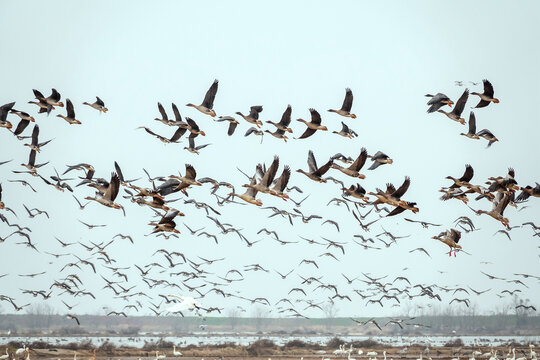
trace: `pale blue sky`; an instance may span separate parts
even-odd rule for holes
[[[399,185],[407,174],[413,182],[404,199],[418,202],[421,213],[404,215],[444,225],[427,230],[403,221],[403,215],[378,221],[367,236],[382,233],[381,228],[412,236],[387,249],[365,251],[352,242],[352,235],[364,233],[344,208],[325,205],[341,192],[335,183],[317,184],[294,171],[290,181],[312,195],[299,209],[340,222],[341,233],[319,221],[291,226],[281,218],[266,219],[272,212],[234,204],[220,209],[223,221],[240,227],[249,240],[265,239],[249,249],[234,234],[222,235],[217,247],[210,238],[194,237],[181,225],[183,221],[217,235],[218,231],[201,211],[180,202],[175,203],[187,216],[176,221],[183,235],[177,240],[147,237],[152,212],[121,199],[128,216],[93,203],[80,212],[71,195],[44,186],[35,178],[28,179],[39,189],[37,195],[6,179],[25,178],[10,172],[28,159],[28,149],[4,129],[0,133],[2,153],[0,160],[15,159],[0,169],[4,203],[17,211],[20,223],[32,227],[32,238],[41,251],[62,252],[53,236],[69,241],[106,241],[119,232],[132,234],[137,244],[118,241],[108,249],[121,267],[162,260],[149,255],[161,247],[183,252],[189,257],[228,258],[207,268],[218,275],[254,262],[282,272],[296,270],[285,282],[275,274],[247,273],[245,280],[224,289],[251,297],[264,296],[274,303],[300,284],[299,276],[322,276],[325,283],[339,284],[340,292],[351,296],[355,302],[339,301],[340,316],[399,315],[401,308],[366,306],[352,289],[365,289],[361,282],[349,287],[340,274],[359,276],[364,272],[393,277],[406,273],[413,283],[459,284],[493,291],[473,300],[485,312],[510,301],[494,295],[503,289],[520,287],[486,281],[480,270],[509,278],[518,271],[538,275],[538,243],[528,228],[511,230],[512,242],[501,236],[491,237],[502,226],[488,216],[477,217],[458,201],[440,202],[438,188],[450,185],[445,175],[460,176],[468,162],[476,169],[472,183],[482,183],[490,176],[505,175],[509,165],[515,168],[518,182],[524,186],[540,180],[540,173],[535,160],[539,128],[535,104],[539,78],[538,2],[462,1],[447,3],[429,1],[333,2],[234,2],[208,1],[203,4],[172,1],[146,2],[2,1],[0,35],[2,43],[0,104],[16,101],[15,109],[37,113],[31,104],[33,87],[48,95],[52,86],[74,103],[81,126],[71,126],[53,114],[37,116],[41,140],[56,138],[38,154],[38,162],[51,161],[41,172],[48,176],[72,163],[89,162],[97,169],[97,176],[108,178],[116,159],[127,178],[144,177],[143,166],[154,176],[183,173],[186,162],[194,165],[199,177],[210,176],[233,183],[239,190],[245,179],[235,167],[251,173],[258,162],[269,163],[275,153],[294,170],[307,168],[307,152],[312,149],[319,164],[338,151],[355,157],[363,146],[372,154],[381,149],[395,160],[393,165],[367,172],[361,183],[369,192],[389,182]],[[227,126],[184,106],[187,102],[200,103],[213,79],[220,79],[214,107],[219,116],[248,111],[251,105],[264,105],[261,120],[279,120],[288,103],[293,107],[293,119],[309,117],[308,107],[317,108],[330,131],[340,129],[342,119],[360,135],[351,141],[328,132],[285,143],[267,135],[260,146],[259,138],[242,136],[249,126],[243,119],[234,136],[226,137]],[[453,85],[455,80],[480,82],[484,78],[490,79],[501,102],[476,111],[477,129],[488,128],[501,140],[486,150],[484,140],[474,141],[458,135],[467,128],[439,114],[426,114],[426,93],[443,92],[456,101],[465,88]],[[44,288],[67,273],[56,273],[64,263],[16,244],[15,235],[0,246],[7,257],[0,266],[0,273],[11,274],[0,280],[1,294],[13,296],[24,303],[35,299],[21,295],[19,288]],[[194,118],[208,135],[196,144],[211,143],[198,157],[182,149],[187,143],[165,145],[136,127],[144,125],[167,137],[174,131],[155,121],[158,100],[172,117],[170,102],[176,103],[182,115]],[[446,257],[446,246],[430,239],[460,215],[470,216],[481,231],[463,235],[462,246],[473,256]],[[264,226],[275,229],[283,239],[324,236],[348,243],[340,262],[317,257],[328,250],[303,243],[283,246],[255,233]],[[78,312],[95,312],[105,304],[120,310],[126,303],[112,299],[112,292],[99,292],[104,280],[89,273],[84,275],[87,288],[100,295],[97,301],[63,298],[69,303],[82,302]],[[538,199],[532,199],[525,210],[507,209],[511,225],[540,220]],[[325,111],[342,104],[345,87],[353,89],[355,121]],[[206,306],[233,307],[240,304],[250,311],[250,304],[212,294],[201,301]],[[51,219],[27,218],[21,203],[50,211]],[[99,95],[110,110],[104,115],[81,104]],[[207,186],[189,191],[190,198],[215,204]],[[528,280],[522,297],[540,298],[538,281]],[[263,206],[277,206],[292,211],[292,204],[262,195]],[[17,278],[16,274],[48,270],[40,281]],[[331,293],[318,290],[307,294],[315,301],[325,301]],[[76,219],[109,226],[88,231]],[[298,264],[303,258],[318,260],[321,270]],[[129,271],[131,283],[146,291],[135,270]],[[82,186],[75,191],[79,200],[94,193]],[[421,246],[430,252],[432,258],[407,251]],[[294,136],[299,136],[305,127],[293,120]],[[352,180],[333,170],[328,173],[352,185]],[[470,202],[474,208],[489,209],[487,202]],[[479,99],[471,95],[464,116]],[[154,298],[170,289],[147,291]],[[319,311],[305,311],[308,316],[323,316]],[[12,230],[0,224],[1,236]],[[89,257],[81,246],[76,254]],[[465,83],[472,92],[482,88]],[[50,303],[63,310],[57,298]],[[4,310],[12,311],[8,303],[2,303]]]

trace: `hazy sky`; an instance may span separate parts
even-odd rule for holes
[[[293,171],[290,183],[303,189],[304,194],[290,193],[297,201],[311,194],[299,209],[306,214],[317,214],[340,223],[341,232],[317,219],[305,225],[297,218],[293,227],[285,219],[251,205],[217,206],[209,185],[188,190],[189,198],[207,202],[221,212],[220,220],[237,226],[250,241],[263,240],[249,248],[233,232],[222,236],[203,211],[181,201],[172,204],[187,215],[176,219],[181,238],[166,240],[149,235],[153,211],[119,199],[128,214],[93,203],[81,212],[71,195],[44,185],[40,179],[11,173],[28,160],[29,149],[5,129],[0,129],[1,161],[15,159],[0,167],[3,201],[17,212],[18,219],[8,212],[8,219],[32,228],[31,236],[40,253],[16,243],[24,240],[15,235],[0,244],[3,260],[0,267],[0,294],[14,297],[19,304],[40,302],[19,289],[45,289],[71,272],[58,272],[65,263],[77,260],[72,255],[58,260],[44,253],[74,253],[86,259],[92,255],[79,245],[62,250],[54,236],[66,241],[107,242],[117,233],[133,235],[135,245],[120,239],[106,249],[119,266],[131,266],[128,285],[147,293],[157,305],[158,295],[171,293],[189,295],[194,293],[161,287],[149,290],[132,264],[167,263],[155,250],[162,248],[182,252],[189,258],[227,258],[202,268],[213,273],[206,280],[218,282],[227,271],[258,263],[271,272],[245,272],[245,280],[228,285],[222,290],[250,298],[267,297],[273,305],[295,287],[303,287],[309,296],[290,295],[291,300],[303,298],[325,303],[334,292],[300,284],[301,277],[321,276],[324,284],[337,284],[340,293],[354,300],[335,300],[339,316],[393,315],[403,313],[407,305],[392,308],[393,301],[367,306],[354,289],[370,295],[366,284],[356,281],[349,286],[341,274],[364,279],[362,272],[378,276],[407,276],[412,283],[467,286],[491,292],[470,299],[483,311],[492,311],[511,300],[497,296],[504,289],[521,289],[520,296],[539,306],[540,288],[537,279],[524,279],[528,287],[487,279],[480,271],[515,280],[514,272],[538,275],[538,239],[529,227],[511,230],[512,241],[496,231],[504,228],[487,215],[478,217],[459,201],[440,202],[438,188],[452,184],[445,176],[461,176],[467,163],[476,170],[472,183],[481,184],[491,176],[505,176],[508,166],[515,168],[517,181],[523,186],[540,180],[538,164],[536,97],[539,78],[538,2],[459,1],[448,4],[434,1],[252,2],[105,1],[81,2],[2,1],[0,31],[2,46],[0,104],[16,101],[15,108],[35,115],[40,128],[40,141],[55,138],[37,157],[37,162],[51,161],[39,172],[46,177],[65,170],[65,164],[92,163],[98,177],[109,178],[117,160],[127,178],[143,177],[137,184],[148,187],[143,167],[154,176],[184,173],[186,164],[194,164],[199,178],[208,176],[233,183],[239,192],[246,179],[236,168],[252,174],[258,162],[270,163],[274,154],[280,156],[281,165],[288,164]],[[293,170],[307,168],[307,150],[312,149],[320,166],[335,152],[356,157],[364,146],[371,155],[380,149],[394,158],[394,163],[368,172],[360,183],[370,192],[390,181],[398,187],[407,175],[413,182],[403,199],[417,202],[421,211],[379,220],[365,234],[345,207],[326,204],[342,193],[336,183],[318,184]],[[189,102],[200,103],[214,79],[220,80],[214,108],[219,115],[233,115],[237,110],[246,113],[253,104],[265,106],[260,119],[278,121],[289,103],[293,107],[293,136],[298,137],[306,128],[294,119],[308,119],[311,106],[320,112],[328,131],[303,140],[284,142],[266,135],[262,146],[259,138],[242,136],[251,125],[242,120],[233,137],[226,136],[227,126],[184,105]],[[488,128],[501,140],[486,150],[486,140],[470,140],[458,134],[468,129],[438,113],[427,114],[424,94],[442,92],[456,101],[466,87],[482,93],[482,86],[470,84],[489,78],[501,103],[475,110],[478,130]],[[212,143],[197,156],[182,149],[187,143],[165,145],[136,127],[145,126],[167,137],[175,130],[155,121],[158,100],[172,117],[171,101],[178,105],[182,116],[193,117],[208,136],[196,139],[197,144]],[[66,311],[60,300],[79,305],[73,312],[97,312],[104,306],[118,310],[128,304],[102,288],[106,283],[84,265],[80,272],[86,287],[99,297],[95,301],[87,297],[72,299],[56,289],[49,303],[61,312]],[[52,87],[73,101],[80,125],[70,125],[55,115],[66,109],[37,115],[31,89],[38,89],[48,96]],[[470,256],[460,252],[456,258],[445,255],[447,247],[430,237],[448,228],[461,215],[470,216],[480,230],[463,235],[460,243]],[[384,229],[399,235],[411,235],[388,248],[376,240],[377,249],[365,250],[353,242],[354,233],[374,237]],[[518,210],[509,207],[506,213],[511,225],[540,220],[540,199],[532,199]],[[211,293],[199,301],[206,307],[217,306],[229,309],[239,305],[250,313],[254,306],[244,301]],[[340,107],[347,86],[353,90],[355,119],[346,119],[325,110]],[[344,256],[339,250],[307,244],[298,235],[319,240],[319,235],[346,243]],[[159,275],[157,268],[150,275],[182,285],[182,277],[169,276],[169,272],[192,271],[186,264]],[[219,245],[203,236],[191,236],[182,223],[219,235]],[[277,206],[292,212],[293,203],[259,194],[265,206]],[[360,135],[351,141],[330,132],[340,130],[342,120]],[[257,231],[264,227],[277,231],[282,240],[301,242],[284,246]],[[81,103],[93,102],[97,94],[110,110],[103,115]],[[28,218],[22,204],[47,210],[50,217]],[[443,225],[427,230],[403,220],[406,216]],[[451,292],[440,303],[421,298],[415,304],[446,306],[453,297]],[[306,316],[325,316],[320,310],[305,310],[303,302],[295,307]],[[331,169],[328,174],[350,185],[357,181]],[[93,194],[92,188],[78,187],[74,193],[80,200]],[[24,179],[32,183],[38,193],[7,180]],[[463,115],[466,119],[479,98],[471,95]],[[490,210],[489,202],[470,200],[472,208]],[[107,278],[120,280],[98,262],[98,272]],[[17,275],[42,271],[48,274],[31,280]],[[76,220],[108,227],[89,230]],[[299,263],[303,258],[316,260],[320,268]],[[0,237],[14,230],[0,223]],[[330,250],[340,261],[318,256]],[[409,250],[423,246],[432,257]],[[285,281],[274,270],[284,273],[295,269]],[[2,301],[2,310],[12,312],[11,304]],[[372,211],[366,221],[375,220],[379,215]],[[189,280],[188,286],[202,284],[201,280]],[[455,86],[455,80],[464,81],[464,87]],[[286,316],[279,314],[274,306],[272,316]],[[7,116],[16,125],[18,117]]]

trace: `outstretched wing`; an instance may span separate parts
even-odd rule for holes
[[[346,93],[343,104],[342,105],[341,110],[345,111],[350,112],[351,108],[352,108],[353,96],[352,92],[350,88],[346,88]]]
[[[202,105],[209,109],[212,109],[213,107],[214,100],[217,93],[218,87],[218,80],[216,79],[211,86],[207,92],[203,101]]]

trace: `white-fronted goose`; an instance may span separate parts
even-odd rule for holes
[[[246,132],[244,136],[246,137],[252,134],[259,136],[261,136],[261,141],[260,143],[262,144],[264,136],[264,131],[258,129],[254,127],[250,127]]]
[[[26,144],[25,142],[24,146],[27,146],[34,150],[38,152],[40,152],[41,147],[44,146],[49,143],[52,139],[49,140],[41,143],[38,142],[39,130],[39,126],[36,124],[34,127],[31,138],[32,139],[31,144]]]
[[[485,139],[488,140],[488,144],[487,147],[490,147],[494,142],[499,141],[497,137],[490,131],[487,129],[483,129],[476,134],[476,135]]]
[[[218,122],[228,121],[229,123],[229,125],[227,133],[228,136],[232,136],[236,128],[239,123],[234,117],[230,116],[221,116],[217,119],[214,120]]]
[[[284,192],[289,181],[291,173],[290,167],[286,165],[284,168],[282,173],[280,177],[279,177],[270,191],[270,194],[281,198],[285,200],[289,198],[290,197],[286,194]]]
[[[459,188],[457,187],[453,187],[455,188],[449,187],[451,188],[443,188],[438,192],[442,192],[445,194],[439,199],[445,201],[452,199],[455,199],[460,200],[464,203],[467,204],[468,200],[467,195],[467,193],[463,191]]]
[[[251,106],[250,108],[250,112],[247,116],[242,114],[241,112],[236,112],[237,115],[239,115],[245,120],[250,123],[255,125],[259,128],[263,125],[262,121],[258,120],[259,116],[259,113],[263,111],[263,107],[261,106]]]
[[[195,168],[191,165],[186,163],[185,168],[186,168],[185,172],[185,176],[181,177],[183,176],[170,175],[169,178],[173,178],[181,181],[181,183],[175,187],[177,188],[175,189],[182,190],[183,190],[187,188],[192,185],[201,186],[203,185],[197,181],[196,178],[196,172]]]
[[[35,97],[38,101],[39,102],[31,101],[27,103],[36,105],[40,108],[39,109],[38,113],[42,113],[46,112],[48,116],[53,109],[55,107],[49,104],[44,100],[46,99],[43,94],[39,91],[33,88],[33,92]]]
[[[292,109],[291,105],[288,105],[286,109],[282,115],[282,117],[279,123],[271,122],[273,121],[267,121],[265,122],[273,125],[278,129],[284,131],[282,132],[286,132],[293,133],[292,129],[288,127],[291,121],[291,115]]]
[[[465,90],[461,96],[458,100],[454,108],[451,112],[446,112],[443,110],[436,110],[439,112],[444,114],[449,118],[454,121],[458,122],[462,124],[465,124],[465,120],[461,117],[461,115],[463,111],[469,95],[469,91],[470,90],[466,89]]]
[[[399,204],[405,205],[406,203],[400,199],[405,193],[410,185],[410,179],[407,175],[402,185],[396,190],[392,192],[390,192],[393,188],[392,184],[387,184],[387,191],[385,192],[379,189],[376,189],[377,193],[368,193],[369,195],[373,195],[377,197],[378,201],[377,201],[372,204],[377,204],[381,202],[394,206],[402,206]]]
[[[454,255],[455,256],[456,256],[456,252],[458,249],[462,249],[462,248],[458,243],[461,237],[461,232],[453,228],[446,231],[447,232],[442,232],[438,235],[437,236],[433,236],[432,239],[436,239],[444,243],[449,246],[450,250],[449,255],[450,257],[453,249]]]
[[[234,197],[234,196],[238,197],[246,202],[259,206],[263,205],[261,200],[255,198],[256,195],[258,191],[254,188],[249,186],[244,194],[236,194],[233,192],[228,195]],[[252,185],[252,186],[256,185],[257,180],[257,178],[255,173],[254,175],[251,179],[250,185]]]
[[[339,132],[335,131],[332,132],[335,134],[337,134],[341,136],[346,137],[351,139],[358,136],[358,134],[347,126],[344,122],[341,122],[342,126],[342,128]]]
[[[158,121],[166,125],[171,126],[180,126],[185,128],[187,127],[187,123],[183,122],[181,116],[177,107],[173,102],[172,105],[173,112],[175,116],[175,120],[169,119],[166,112],[161,103],[158,102],[158,108],[162,116],[162,118],[155,118],[154,120]]]
[[[317,130],[326,131],[327,131],[327,127],[321,125],[322,120],[320,115],[315,109],[311,108],[309,110],[311,114],[311,122],[301,119],[297,119],[297,121],[302,122],[307,126],[307,128],[303,134],[298,138],[296,139],[304,139],[309,137],[314,134]]]
[[[189,145],[188,147],[184,147],[184,149],[189,151],[190,152],[198,155],[200,150],[212,144],[205,144],[197,146],[195,146],[195,142],[194,138],[196,138],[191,136],[188,139]]]
[[[155,133],[150,129],[146,127],[142,126],[137,128],[138,129],[143,129],[148,133],[156,137],[161,141],[164,143],[177,143],[178,141],[184,134],[187,130],[185,127],[178,127],[170,139],[168,139],[160,135]]]
[[[473,92],[470,94],[479,96],[481,100],[480,101],[475,108],[480,108],[488,106],[491,102],[495,103],[499,103],[498,99],[493,97],[494,93],[494,90],[492,84],[486,79],[483,80],[484,91],[482,94],[475,92]]]
[[[19,135],[24,131],[29,124],[31,122],[35,122],[35,118],[31,116],[27,113],[13,109],[12,108],[11,113],[15,114],[20,117],[21,120],[20,120],[18,125],[17,126],[15,132],[14,130],[14,135],[18,136]]]
[[[0,107],[0,127],[11,129],[13,125],[7,120],[7,116],[9,112],[12,108],[16,102],[12,102],[4,105]]]
[[[460,135],[462,135],[472,139],[479,139],[479,137],[476,133],[476,120],[475,115],[471,110],[468,123],[468,133],[464,134],[465,133],[460,133]]]
[[[536,197],[540,197],[540,184],[536,182],[536,186],[533,188],[532,186],[528,185],[525,187],[521,187],[522,192],[518,195],[515,201],[516,203],[525,201],[526,200],[531,196]]]
[[[341,109],[337,110],[331,109],[327,110],[330,112],[333,112],[345,117],[349,117],[355,119],[357,115],[350,113],[352,106],[353,100],[353,96],[352,92],[350,88],[346,88],[346,92],[344,100]]]
[[[39,164],[35,164],[36,152],[33,148],[30,152],[28,164],[22,164],[20,165],[25,167],[32,172],[35,177],[37,174],[37,169],[49,163],[49,160],[45,163]]]
[[[67,116],[62,115],[57,113],[57,117],[63,118],[66,121],[71,124],[81,124],[81,122],[75,118],[75,114],[73,105],[70,99],[66,99],[66,104]]]
[[[0,182],[0,210],[5,208],[5,205],[2,201],[2,185]]]
[[[279,157],[274,155],[274,160],[270,166],[263,175],[259,182],[254,184],[250,183],[249,185],[244,184],[243,187],[247,187],[252,188],[262,193],[271,193],[270,187],[274,179],[278,169],[279,165]]]
[[[167,212],[161,219],[159,223],[151,222],[148,224],[154,226],[152,233],[162,232],[166,232],[181,233],[175,228],[176,224],[173,220],[176,216],[180,214],[180,210],[172,209]]]
[[[432,98],[427,102],[427,105],[431,105],[426,112],[431,113],[435,112],[441,108],[442,106],[447,105],[451,107],[454,103],[449,97],[444,94],[440,93],[435,94],[437,95],[427,94],[424,96]]]
[[[86,200],[92,200],[97,202],[105,206],[116,209],[121,209],[124,213],[125,217],[125,213],[124,208],[120,205],[114,202],[118,194],[120,186],[120,180],[117,174],[113,172],[109,184],[105,193],[103,196],[91,197],[85,197]]]
[[[369,155],[366,157],[371,158],[372,162],[373,161],[372,165],[367,169],[369,170],[373,170],[384,164],[391,164],[394,162],[393,161],[389,156],[384,153],[380,151],[377,151],[373,156]]]
[[[186,128],[191,132],[190,137],[194,138],[195,137],[199,135],[205,136],[206,135],[204,131],[200,130],[200,129],[196,122],[192,119],[188,117],[186,117],[187,126]]]
[[[397,215],[405,211],[406,210],[411,210],[415,215],[418,211],[419,213],[419,208],[415,206],[418,205],[414,202],[403,201],[405,202],[402,202],[395,208],[389,213],[385,217],[389,217]]]
[[[369,198],[366,196],[366,191],[361,185],[357,183],[356,186],[352,185],[348,188],[343,187],[341,191],[344,191],[343,196],[351,196],[357,199],[362,200],[365,202],[369,202]]]
[[[463,175],[458,179],[455,178],[451,176],[447,176],[446,179],[454,180],[454,184],[450,186],[450,189],[458,188],[462,186],[467,187],[468,186],[471,179],[472,179],[474,175],[474,171],[471,165],[467,164],[465,166],[466,168]]]
[[[189,102],[186,106],[194,107],[201,112],[210,116],[215,117],[217,113],[213,109],[213,105],[215,97],[217,93],[218,87],[218,80],[216,79],[211,86],[207,92],[203,101],[200,105],[195,105]]]
[[[504,226],[509,227],[509,220],[503,216],[505,209],[513,198],[513,195],[498,193],[493,202],[493,206],[492,210],[488,211],[480,210],[474,210],[477,215],[486,214],[490,216],[496,220],[501,222]]]
[[[341,166],[336,164],[332,164],[332,168],[340,171],[348,176],[355,177],[362,179],[364,179],[365,175],[358,173],[364,165],[367,159],[368,154],[366,149],[362,147],[360,154],[354,162],[354,163],[347,168]]]
[[[312,180],[317,182],[326,183],[326,180],[321,177],[329,170],[333,163],[331,159],[325,164],[319,168],[317,165],[313,152],[309,149],[308,156],[308,161],[307,159],[308,164],[309,172],[307,172],[301,169],[299,169],[296,171],[305,175]]]
[[[56,89],[52,88],[52,91],[50,96],[44,99],[44,100],[47,104],[52,106],[53,108],[56,106],[60,107],[64,107],[64,104],[59,100],[61,100],[61,96]]]
[[[93,103],[83,102],[84,105],[87,105],[101,112],[106,113],[108,110],[108,108],[106,108],[104,103],[97,95],[96,97],[96,101]]]

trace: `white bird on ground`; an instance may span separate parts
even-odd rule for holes
[[[166,354],[164,354],[160,355],[158,350],[157,352],[156,350],[156,360],[163,359],[167,358],[166,357]]]
[[[176,347],[177,346],[173,345],[173,355],[176,356],[183,356],[183,354],[181,352],[177,351],[176,352]]]
[[[6,354],[1,356],[0,355],[0,360],[3,360],[9,358],[8,348],[6,346]]]
[[[24,346],[23,344],[23,348],[20,348],[16,350],[15,355],[19,355],[23,354],[26,350],[27,349],[25,344]]]

